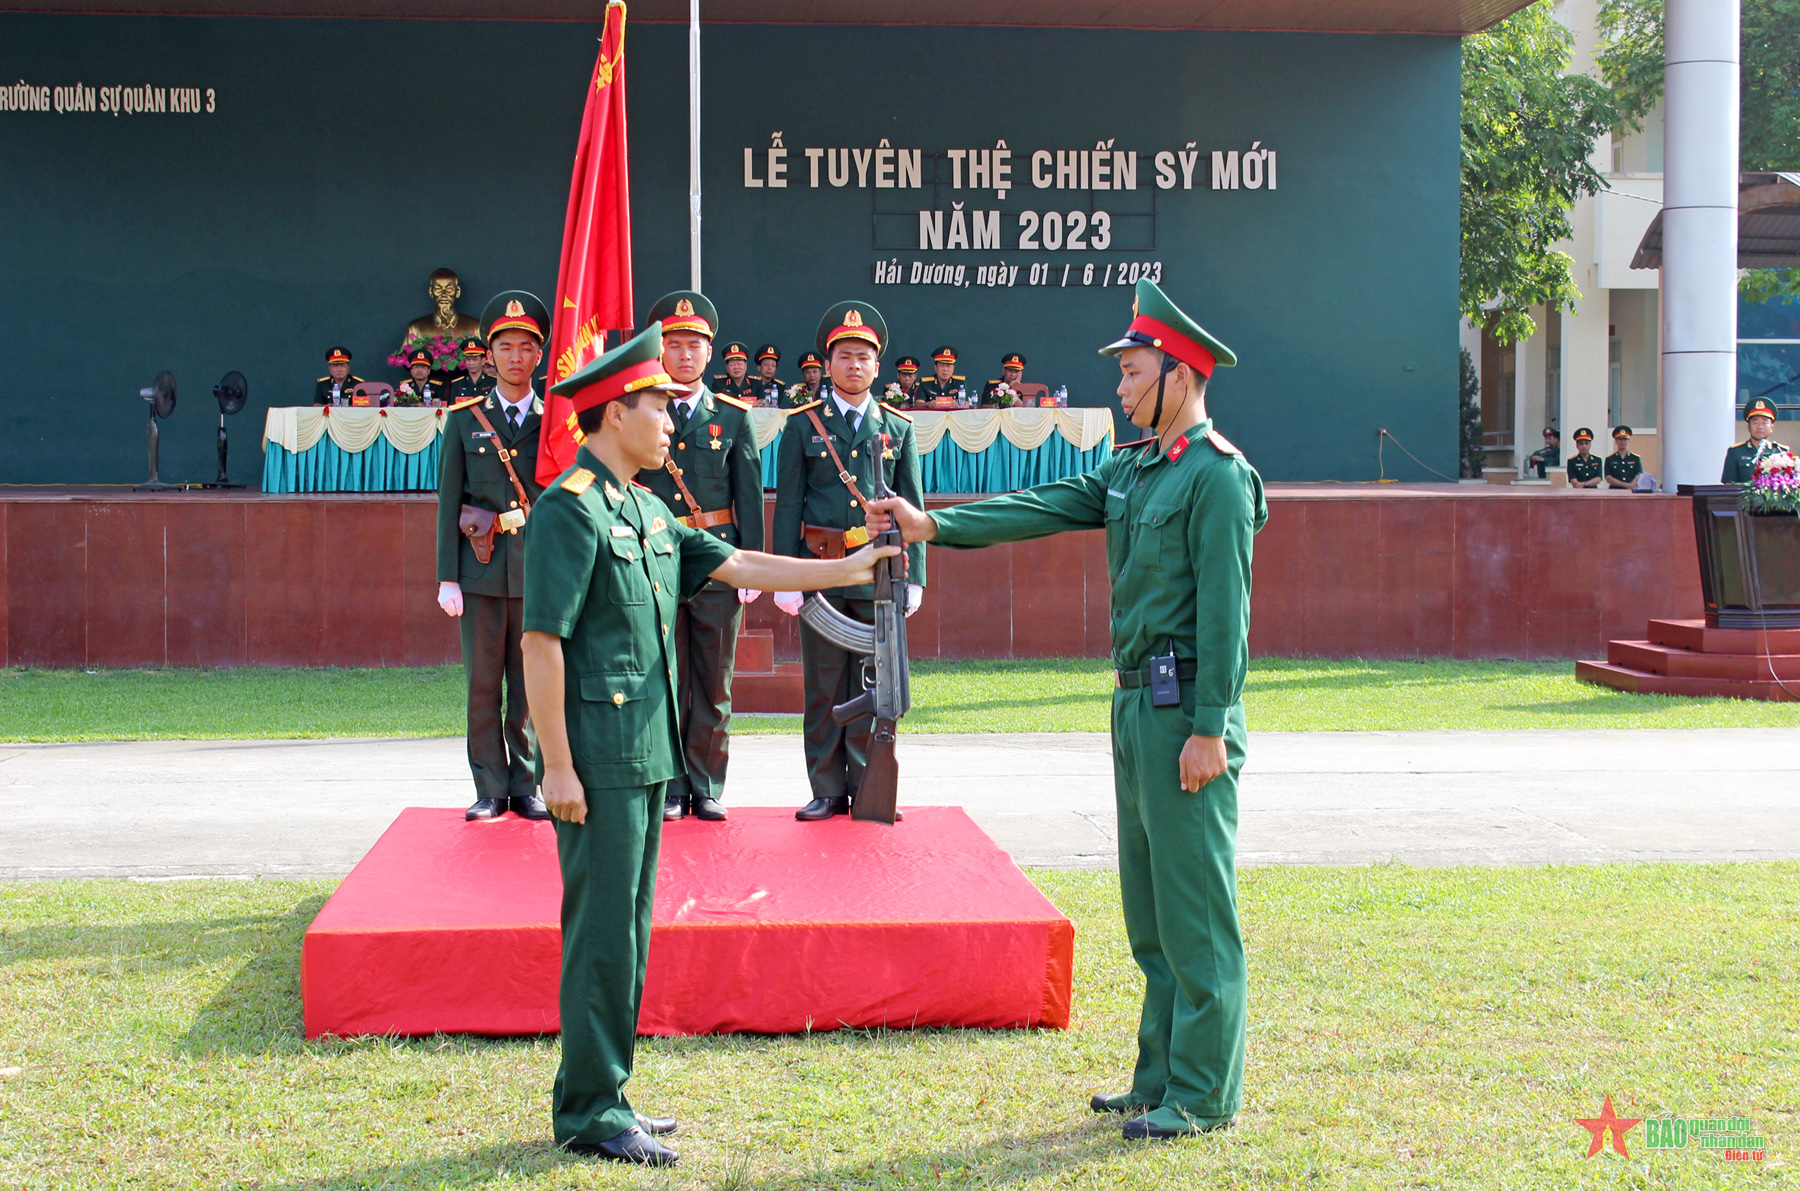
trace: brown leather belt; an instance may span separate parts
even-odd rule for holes
[[[847,549],[858,549],[869,541],[868,530],[863,527],[845,530],[803,524],[803,533],[805,545],[810,552],[820,559],[839,559],[845,556]]]
[[[736,524],[735,510],[724,509],[710,512],[702,512],[676,518],[683,524],[696,529],[703,529],[725,524]]]

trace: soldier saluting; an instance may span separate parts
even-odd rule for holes
[[[674,429],[671,451],[661,467],[640,471],[637,480],[672,509],[682,524],[747,550],[762,550],[764,533],[761,461],[746,402],[709,391],[703,381],[719,319],[713,303],[697,291],[676,291],[656,301],[646,323],[662,325],[662,366],[674,383],[667,409]],[[711,582],[678,605],[673,636],[678,665],[677,694],[687,773],[668,782],[663,817],[675,821],[691,810],[699,819],[715,821],[728,817],[721,800],[728,762],[732,678],[743,607],[762,593]]]
[[[453,406],[443,431],[438,502],[438,603],[448,615],[459,618],[467,691],[467,751],[477,795],[466,816],[470,820],[495,818],[509,810],[533,820],[549,817],[535,788],[520,640],[523,613],[524,547],[520,531],[540,491],[535,480],[542,403],[530,380],[541,359],[551,319],[540,300],[525,291],[508,291],[492,299],[481,317],[482,332],[498,374],[495,390]]]
[[[1241,1104],[1247,998],[1246,968],[1236,907],[1235,858],[1238,775],[1246,755],[1243,704],[1253,536],[1268,518],[1261,480],[1240,452],[1215,431],[1204,406],[1205,388],[1216,365],[1234,366],[1235,356],[1145,280],[1138,283],[1133,319],[1124,337],[1100,350],[1119,359],[1121,402],[1129,421],[1155,435],[1145,446],[1123,448],[1091,473],[927,515],[901,498],[875,502],[870,531],[886,529],[888,509],[908,540],[972,548],[1074,530],[1104,528],[1112,590],[1112,642],[1116,684],[1112,712],[1122,902],[1128,940],[1146,979],[1135,1078],[1127,1091],[1093,1097],[1094,1111],[1126,1114],[1125,1139],[1175,1138],[1229,1125]]]

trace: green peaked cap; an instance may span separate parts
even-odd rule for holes
[[[816,347],[821,356],[829,358],[831,343],[851,337],[873,345],[878,356],[885,351],[888,341],[888,331],[883,316],[869,303],[857,301],[842,301],[831,306],[822,317],[816,333]]]
[[[647,323],[663,323],[663,332],[689,331],[715,337],[718,325],[718,316],[714,304],[704,295],[696,291],[678,290],[664,295],[653,304],[647,316]]]
[[[1210,376],[1215,365],[1229,367],[1238,363],[1235,353],[1210,334],[1172,302],[1154,282],[1144,278],[1137,283],[1133,307],[1134,318],[1124,337],[1100,349],[1102,355],[1116,356],[1126,349],[1137,346],[1160,348],[1176,359]]]
[[[1750,400],[1744,407],[1743,418],[1746,422],[1752,416],[1760,415],[1775,419],[1779,416],[1776,406],[1766,397],[1759,397]]]
[[[577,412],[611,401],[630,392],[680,389],[662,368],[662,326],[654,322],[634,338],[602,355],[550,389],[551,394],[569,396]]]
[[[495,334],[508,330],[521,329],[534,334],[541,343],[547,342],[551,326],[551,318],[543,303],[534,295],[526,291],[513,290],[500,293],[488,302],[481,317],[481,339],[490,344]]]

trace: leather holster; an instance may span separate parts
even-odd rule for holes
[[[458,523],[459,529],[469,541],[478,562],[483,565],[488,564],[492,557],[497,516],[493,511],[465,504],[461,506]]]

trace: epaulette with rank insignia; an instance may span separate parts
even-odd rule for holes
[[[596,478],[596,474],[587,468],[576,468],[561,482],[560,487],[578,495],[583,493],[592,485]]]
[[[486,397],[486,393],[473,396],[454,403],[448,407],[451,413],[481,403]],[[592,478],[591,473],[589,477],[590,483]]]
[[[323,383],[333,379],[328,376],[318,378],[318,382]]]
[[[817,407],[823,404],[822,399],[815,399],[807,404],[789,409],[787,412],[789,416],[799,414]]]
[[[882,403],[881,408],[886,412],[902,418],[910,423],[914,421],[911,415],[893,406]]]
[[[747,412],[753,408],[751,404],[742,400],[715,391],[713,395],[716,399]]]

